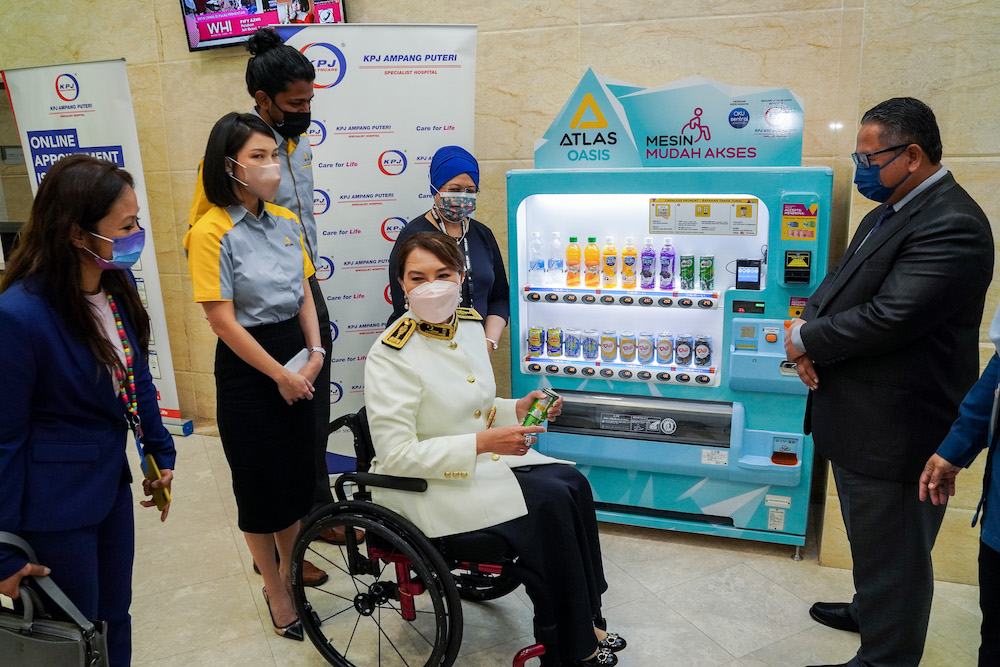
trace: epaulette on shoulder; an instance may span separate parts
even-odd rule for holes
[[[481,315],[473,308],[458,308],[456,312],[457,312],[458,319],[465,320],[482,321],[483,319]]]
[[[387,336],[383,337],[382,342],[385,345],[395,349],[401,349],[416,329],[416,321],[410,318],[400,318],[395,324],[392,330]]]

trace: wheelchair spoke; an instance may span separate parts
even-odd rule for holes
[[[381,608],[378,615],[378,620],[374,621],[380,633],[378,648],[379,658],[379,664],[381,664],[381,637],[385,637],[386,640],[407,667],[409,666],[409,663],[396,646],[383,628],[381,622]]]
[[[339,550],[344,561],[345,567],[343,568],[335,562],[331,560],[311,546],[307,550],[313,555],[324,561],[332,567],[337,569],[345,574],[350,575],[349,566],[343,553],[343,549],[341,547]]]

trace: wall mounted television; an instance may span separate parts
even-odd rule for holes
[[[301,24],[342,23],[346,21],[343,0],[180,0],[188,39],[189,50],[194,51],[243,43],[257,28],[277,24]]]

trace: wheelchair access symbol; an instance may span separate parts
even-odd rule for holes
[[[694,117],[685,125],[681,129],[680,134],[685,134],[689,130],[693,133],[697,131],[698,135],[694,140],[695,143],[703,139],[707,141],[711,141],[711,134],[710,129],[707,125],[703,125],[701,119],[703,112],[702,108],[695,108],[694,113]]]

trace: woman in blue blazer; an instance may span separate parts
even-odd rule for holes
[[[145,233],[138,225],[138,207],[131,176],[113,164],[80,154],[61,159],[50,169],[38,189],[28,224],[0,285],[0,530],[23,536],[34,548],[40,564],[30,564],[11,548],[0,548],[0,592],[16,598],[22,576],[49,574],[86,617],[107,621],[110,665],[129,665],[131,580],[134,545],[133,508],[126,452],[130,424],[137,424],[145,452],[152,455],[163,476],[156,482],[143,481],[145,495],[170,487],[175,456],[172,439],[163,426],[147,362],[149,322],[128,269],[140,255]],[[165,521],[169,506],[160,515]]]

